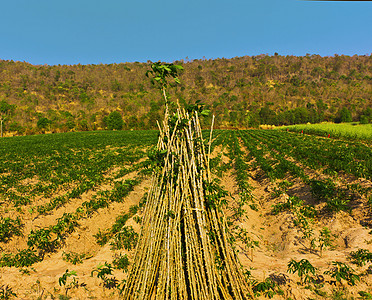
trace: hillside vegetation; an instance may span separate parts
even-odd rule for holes
[[[274,55],[274,56],[261,55],[240,57],[229,59],[182,61],[175,62],[185,67],[185,71],[180,78],[182,83],[172,89],[171,96],[182,104],[193,103],[200,99],[217,117],[216,122],[218,127],[255,127],[261,124],[285,125],[321,121],[360,121],[365,124],[372,121],[371,101],[372,97],[372,56],[346,56],[322,57],[318,55],[308,55],[303,57]],[[162,119],[162,100],[156,88],[146,79],[145,74],[151,63],[133,63],[61,66],[33,65],[28,63],[0,60],[0,109],[6,131],[15,134],[30,134],[47,131],[58,132],[92,130],[110,128],[115,128],[108,117],[113,112],[118,112],[124,121],[117,128],[130,129],[148,129],[156,127],[156,120]],[[209,123],[211,119],[205,118],[204,125]]]

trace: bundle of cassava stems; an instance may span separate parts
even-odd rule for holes
[[[217,193],[213,186],[209,166],[209,162],[212,128],[210,132],[209,143],[205,144],[197,111],[191,112],[179,107],[170,114],[167,109],[162,123],[156,151],[158,160],[154,166],[154,172],[144,212],[140,237],[136,249],[135,259],[123,292],[124,299],[189,299],[197,300],[226,299],[247,299],[252,297],[253,293],[242,272],[238,261],[230,244],[224,214],[220,206]]]

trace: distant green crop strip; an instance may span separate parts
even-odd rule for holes
[[[372,124],[343,123],[338,124],[332,123],[320,123],[318,124],[303,124],[295,125],[280,127],[280,129],[285,130],[296,132],[302,132],[306,134],[310,134],[333,138],[343,138],[353,140],[361,140],[372,141]]]

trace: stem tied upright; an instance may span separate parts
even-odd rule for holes
[[[124,299],[186,299],[199,300],[236,299],[241,300],[249,298],[252,293],[243,276],[230,244],[224,215],[221,209],[218,193],[210,174],[208,156],[205,147],[199,120],[198,112],[178,108],[170,114],[168,110],[168,101],[166,92],[167,84],[166,77],[173,77],[178,83],[177,71],[183,68],[170,64],[162,65],[157,62],[147,74],[154,74],[154,80],[160,83],[160,89],[164,96],[166,108],[165,118],[161,125],[155,158],[156,158],[152,184],[149,191],[142,224],[142,229],[136,251],[134,262],[123,293]]]

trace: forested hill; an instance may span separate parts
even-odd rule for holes
[[[216,117],[218,127],[254,127],[260,124],[276,124],[313,123],[327,120],[372,122],[372,56],[346,56],[322,57],[318,55],[308,55],[303,57],[274,55],[274,56],[261,55],[240,57],[229,59],[182,61],[174,62],[183,65],[185,70],[180,78],[182,83],[170,89],[172,100],[178,99],[181,104],[192,103],[199,99],[206,104]],[[52,66],[0,60],[0,110],[2,118],[7,117],[4,124],[7,131],[29,134],[45,131],[60,132],[68,131],[105,129],[114,118],[107,117],[114,111],[118,111],[124,120],[123,129],[139,129],[154,128],[163,111],[162,97],[145,75],[151,63],[131,63],[88,65],[64,65]],[[205,126],[211,120],[205,118]]]

